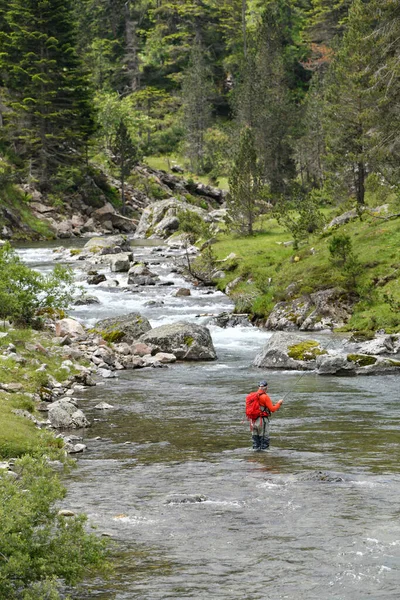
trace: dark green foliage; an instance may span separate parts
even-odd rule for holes
[[[6,141],[16,148],[17,153],[29,161],[29,175],[37,178],[42,186],[47,186],[51,175],[61,163],[80,163],[89,135],[93,132],[93,119],[87,82],[75,50],[70,0],[12,0],[0,3],[2,21],[4,26],[0,34],[0,72],[5,91],[4,104],[6,108],[4,115],[5,127],[3,131]]]
[[[354,253],[352,241],[349,235],[343,234],[333,236],[328,246],[333,266],[337,268],[344,277],[344,283],[348,290],[354,292],[357,290],[357,282],[360,275],[361,266],[359,261]]]
[[[199,39],[196,39],[191,50],[189,67],[185,70],[182,91],[182,99],[184,119],[185,135],[185,150],[186,154],[190,160],[191,170],[196,173],[201,173],[204,171],[205,159],[205,133],[211,122],[211,107],[212,85],[210,77],[210,73],[205,61],[204,52],[203,47]]]
[[[247,126],[242,129],[240,136],[239,145],[233,164],[229,179],[230,192],[227,201],[227,207],[229,220],[228,223],[229,228],[236,232],[249,235],[253,234],[254,223],[260,212],[262,186],[261,171],[260,165],[257,159],[254,136],[252,129]]]
[[[84,516],[64,517],[59,514],[55,504],[65,496],[65,491],[57,477],[43,459],[35,460],[27,456],[17,461],[14,468],[18,474],[18,478],[10,477],[6,472],[0,476],[0,597],[9,600],[38,600],[46,598],[53,600],[61,598],[57,590],[62,581],[68,584],[75,584],[85,576],[106,570],[105,543],[85,531],[85,520]]]
[[[125,185],[126,179],[135,165],[139,162],[140,155],[138,147],[132,140],[124,120],[121,120],[117,128],[114,136],[111,142],[111,149],[112,153],[111,160],[119,168],[119,175],[121,182],[121,190],[122,212],[124,215],[125,211]]]

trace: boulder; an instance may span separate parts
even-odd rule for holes
[[[358,214],[357,209],[353,209],[351,210],[346,212],[339,216],[334,218],[325,228],[326,229],[331,229],[331,228],[336,226],[340,226],[356,218],[357,218]]]
[[[135,238],[146,238],[150,237],[155,238],[166,238],[179,227],[179,221],[177,215],[179,211],[190,211],[199,215],[204,219],[208,214],[206,210],[192,205],[172,197],[167,199],[152,203],[152,204],[144,209],[135,233]]]
[[[151,326],[147,318],[138,313],[134,312],[129,314],[102,320],[96,323],[95,328],[102,335],[110,338],[110,341],[131,343],[138,341],[140,337],[151,329]]]
[[[270,314],[265,325],[266,329],[284,331],[318,331],[340,327],[346,323],[351,315],[352,309],[341,290],[337,288],[331,288],[302,296],[293,300],[277,303]]]
[[[90,285],[97,285],[107,280],[106,276],[102,273],[92,272],[88,275],[87,279],[87,283]]]
[[[85,331],[83,327],[79,322],[74,319],[70,318],[65,318],[60,320],[56,321],[55,326],[55,333],[57,337],[63,337],[68,336],[73,338],[75,337],[86,336]]]
[[[316,358],[316,362],[317,370],[318,374],[322,375],[341,374],[355,374],[355,364],[352,362],[347,360],[347,355],[343,354],[329,354],[325,355],[321,355]]]
[[[50,404],[48,411],[48,418],[52,427],[58,429],[85,428],[91,425],[90,424],[83,412],[79,409],[76,406],[70,399],[64,398]]]
[[[95,296],[91,295],[87,295],[83,294],[75,299],[73,302],[73,306],[87,305],[100,304],[100,300]]]
[[[287,332],[276,332],[270,338],[262,350],[256,357],[253,362],[254,367],[291,370],[314,370],[316,367],[316,356],[324,352],[315,340],[311,340],[302,336]],[[300,356],[301,359],[293,358],[288,354],[295,350],[295,355]]]
[[[177,297],[183,297],[190,296],[191,294],[191,292],[189,288],[180,288],[175,292],[174,296]]]
[[[84,248],[89,251],[95,253],[99,253],[105,248],[112,248],[119,247],[122,251],[126,252],[130,252],[131,250],[130,242],[124,236],[118,235],[113,236],[101,237],[93,237],[85,244]]]
[[[139,341],[156,347],[159,352],[163,352],[175,355],[178,360],[214,360],[217,358],[209,330],[206,327],[187,322],[182,321],[176,323],[164,325],[155,328],[141,336]]]
[[[128,272],[130,267],[130,253],[122,253],[121,254],[113,255],[110,261],[110,267],[112,272]]]
[[[374,339],[365,342],[358,345],[357,352],[368,355],[372,355],[393,354],[397,351],[395,344],[396,340],[396,336],[388,335],[376,335]]]
[[[137,263],[129,269],[128,276],[128,285],[137,285],[141,286],[148,285],[155,285],[159,280],[158,275],[152,272],[145,263]]]

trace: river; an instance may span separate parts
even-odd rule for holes
[[[73,593],[74,600],[98,599],[105,600],[215,600],[335,600],[398,599],[400,584],[400,478],[399,469],[400,405],[399,376],[337,377],[262,370],[251,367],[252,361],[271,333],[256,328],[210,328],[218,358],[215,362],[174,364],[167,368],[121,371],[115,379],[106,380],[80,395],[80,405],[93,423],[83,436],[88,449],[77,461],[77,467],[67,482],[68,493],[63,506],[87,513],[91,525],[117,542],[117,573],[107,582],[93,581]],[[204,324],[203,313],[218,313],[230,308],[229,298],[212,290],[192,289],[191,297],[173,298],[177,286],[189,286],[171,271],[171,259],[150,246],[133,248],[137,258],[149,260],[164,282],[171,281],[175,285],[131,291],[90,286],[90,292],[98,297],[102,304],[76,308],[72,313],[87,325],[107,316],[138,310],[147,316],[153,326],[183,318]],[[271,450],[263,453],[252,453],[248,423],[244,422],[244,396],[266,377],[273,401],[288,393],[282,409],[272,417]],[[56,258],[50,245],[19,249],[26,263],[46,272]],[[104,412],[94,408],[99,401],[106,401],[114,407]],[[148,300],[164,301],[161,307],[148,306]],[[74,263],[78,280],[84,280],[78,263]]]

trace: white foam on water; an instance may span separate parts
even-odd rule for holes
[[[211,500],[206,500],[200,504],[204,504],[222,506],[231,506],[236,508],[240,508],[243,506],[243,502],[235,501],[212,500]]]
[[[264,331],[251,327],[242,327],[226,328],[226,329],[215,326],[209,327],[215,348],[218,349],[236,349],[239,347],[247,351],[249,349],[253,350],[255,355],[267,341],[272,334],[269,332]]]

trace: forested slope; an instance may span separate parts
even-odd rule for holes
[[[387,215],[399,214],[399,115],[397,98],[400,82],[399,50],[400,12],[392,0],[211,0],[42,0],[38,2],[0,1],[0,83],[1,103],[0,154],[0,220],[5,238],[13,235],[13,221],[23,221],[26,235],[48,235],[39,214],[33,221],[29,210],[35,199],[51,206],[60,217],[71,219],[78,208],[86,219],[108,202],[134,223],[144,204],[164,197],[153,174],[149,180],[138,164],[179,169],[189,178],[228,187],[226,234],[249,237],[259,230],[262,214],[273,216],[295,238],[295,249],[310,235],[317,235],[324,225],[321,213],[339,213],[355,207],[359,212],[388,203]],[[147,198],[135,205],[130,199],[143,195]],[[354,244],[356,229],[346,233]],[[191,203],[197,200],[185,192]]]

